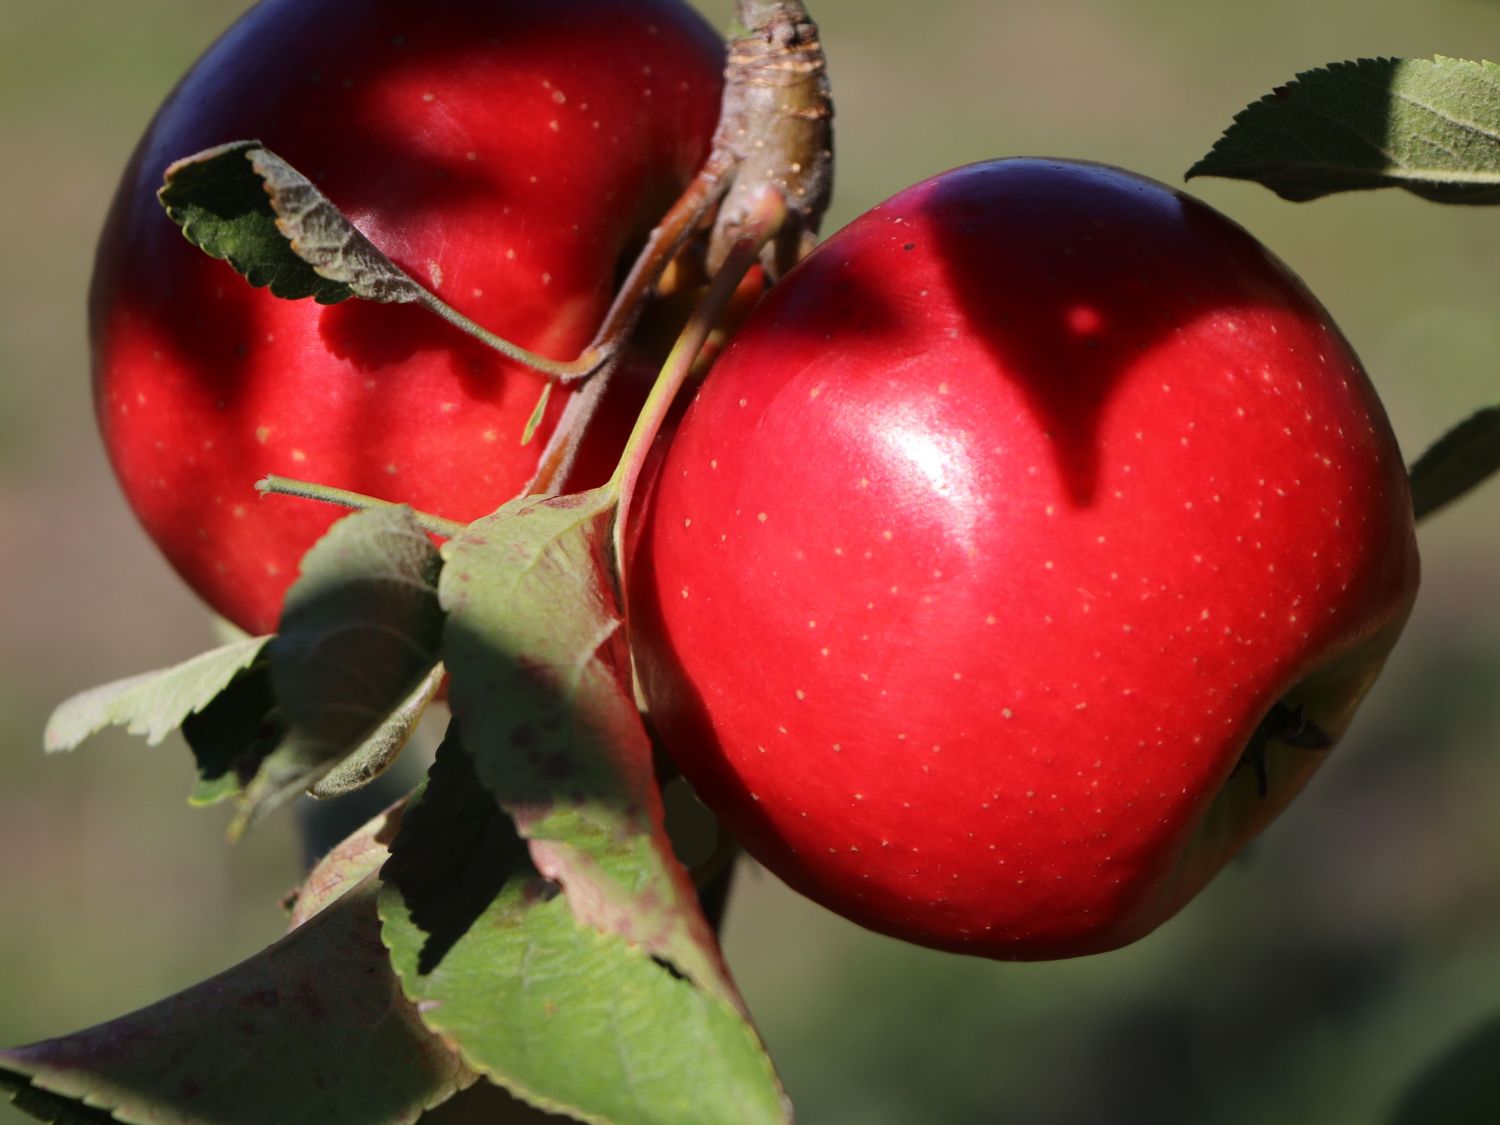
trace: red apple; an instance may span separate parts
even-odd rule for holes
[[[1240,228],[1199,202],[1155,182],[1101,165],[1021,159],[968,166],[924,181],[865,214],[798,265],[752,314],[680,421],[644,513],[630,584],[633,641],[656,729],[685,775],[755,857],[804,894],[868,927],[925,945],[1001,958],[1051,958],[1108,950],[1140,937],[1172,915],[1289,802],[1343,732],[1406,621],[1419,580],[1410,501],[1401,457],[1374,389],[1326,312],[1287,268]]]
[[[129,164],[102,236],[90,304],[97,417],[121,487],[146,529],[183,576],[218,612],[253,633],[272,630],[300,557],[341,512],[315,502],[256,498],[254,481],[271,473],[352,489],[467,522],[512,498],[528,478],[566,395],[555,395],[541,432],[524,448],[520,436],[543,388],[543,377],[510,362],[416,307],[281,301],[190,246],[153,197],[169,162],[224,141],[257,138],[316,182],[382,250],[452,305],[500,335],[550,357],[571,358],[587,343],[644,236],[698,170],[717,117],[724,47],[700,17],[678,0],[426,0],[264,0],[232,27],[194,66],[158,113]],[[615,449],[596,451],[595,475],[604,476]]]

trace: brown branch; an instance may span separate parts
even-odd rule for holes
[[[730,40],[723,108],[714,143],[714,153],[734,161],[734,180],[720,208],[710,242],[709,269],[720,265],[733,245],[741,239],[752,208],[751,195],[767,182],[779,189],[789,208],[789,219],[774,243],[768,246],[762,263],[775,280],[810,250],[829,199],[832,183],[832,97],[818,30],[801,0],[739,0],[738,9],[743,32]]]

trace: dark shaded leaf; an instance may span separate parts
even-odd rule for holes
[[[423,789],[406,814],[381,874],[384,881],[397,889],[413,924],[427,935],[416,961],[417,973],[428,975],[469,930],[511,879],[531,877],[536,898],[551,898],[557,891],[533,870],[525,845],[512,823],[474,773],[473,759],[451,735],[440,746]]]
[[[0,1095],[7,1095],[16,1108],[34,1118],[52,1125],[113,1125],[119,1120],[106,1113],[33,1087],[24,1076],[0,1070]]]
[[[424,301],[428,293],[377,249],[312,183],[274,153],[262,148],[251,148],[245,154],[256,173],[262,178],[281,234],[291,243],[292,250],[324,279],[345,285],[354,296],[382,303],[408,303]]]
[[[262,151],[257,141],[240,141],[209,149],[171,164],[157,196],[171,219],[180,227],[189,241],[214,258],[226,261],[252,285],[268,288],[276,296],[288,299],[313,298],[324,305],[340,302],[354,295],[348,284],[320,277],[311,265],[301,259],[278,227],[265,183],[251,163],[249,154]]]
[[[1500,66],[1440,57],[1431,60],[1382,58],[1342,62],[1306,72],[1244,109],[1210,152],[1189,170],[1186,176],[1211,175],[1257,181],[1288,200],[1305,201],[1336,192],[1395,186],[1438,203],[1500,204]]]
[[[256,775],[267,756],[275,749],[284,733],[284,725],[276,711],[269,663],[263,660],[242,673],[202,711],[185,719],[181,730],[195,758],[199,778],[189,802],[202,807],[240,795],[245,785]]]
[[[123,1120],[161,1125],[358,1125],[411,1122],[473,1081],[473,1075],[423,1025],[399,991],[380,941],[373,881],[350,893],[266,950],[218,976],[132,1014],[62,1038],[0,1052],[0,1068],[30,1079],[36,1091],[113,1112]],[[92,1123],[104,1118],[83,1116],[58,1120]]]
[[[1500,406],[1492,406],[1479,411],[1455,427],[1441,438],[1411,466],[1410,474],[1414,511],[1418,519],[1426,517],[1484,482],[1500,470]]]
[[[268,650],[277,716],[286,728],[276,748],[265,756],[240,796],[241,810],[231,830],[233,835],[301,791],[317,785],[340,763],[354,757],[336,783],[342,789],[388,764],[406,741],[441,678],[435,673],[443,621],[435,588],[442,561],[425,533],[418,528],[409,509],[398,507],[358,512],[338,522],[303,559],[301,574],[288,593],[278,633]]]

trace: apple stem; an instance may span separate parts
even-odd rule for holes
[[[701,221],[729,188],[728,165],[715,154],[711,154],[694,179],[650,233],[584,355],[595,354],[597,367],[615,354],[632,327],[651,292]]]
[[[778,190],[783,204],[773,242],[759,244],[768,274],[774,281],[811,249],[830,196],[832,169],[832,97],[818,31],[801,0],[738,0],[739,30],[730,40],[719,122],[708,157],[695,178],[651,233],[588,348],[572,363],[538,362],[505,352],[565,384],[588,378],[588,384],[568,401],[526,492],[536,494],[556,493],[562,486],[612,375],[612,364],[657,282],[710,211],[717,209],[708,239],[707,262],[711,274],[720,275],[733,251],[747,236],[753,239],[762,220],[758,199],[767,185]]]
[[[282,495],[317,501],[355,510],[366,510],[409,506],[372,497],[345,489],[273,475],[269,475],[256,482],[255,489],[264,495]],[[466,524],[413,509],[414,520],[422,530],[444,538],[453,538],[466,529]]]
[[[506,357],[548,376],[554,380],[565,384],[585,378],[600,366],[607,357],[592,346],[572,361],[558,361],[537,354],[497,335],[457,310],[429,291],[424,290],[418,303],[430,312]]]
[[[597,356],[595,375],[569,399],[538,462],[538,468],[524,491],[528,494],[551,494],[560,489],[573,465],[578,450],[613,375],[613,361],[656,283],[693,231],[728,188],[729,165],[711,156],[661,222],[653,229],[586,353]]]
[[[764,183],[752,200],[741,238],[737,241],[671,349],[644,404],[614,472],[605,487],[617,491],[618,507],[614,530],[616,563],[623,589],[626,558],[622,543],[626,521],[620,514],[628,512],[633,494],[651,447],[678,394],[692,370],[696,358],[734,296],[744,276],[756,262],[763,248],[777,236],[788,216],[787,202],[779,187]]]
[[[764,184],[775,186],[781,193],[789,215],[765,252],[764,265],[774,281],[810,250],[831,194],[833,154],[832,137],[832,95],[818,29],[801,0],[738,0],[737,9],[741,32],[731,37],[722,110],[713,151],[734,164],[734,177],[710,236],[708,264],[715,271],[754,220],[754,196]]]
[[[710,159],[657,226],[653,228],[588,346],[573,360],[557,360],[540,355],[499,336],[475,322],[426,289],[419,301],[424,308],[500,353],[565,385],[575,384],[601,371],[619,351],[651,291],[701,220],[728,188],[730,167],[725,161]]]

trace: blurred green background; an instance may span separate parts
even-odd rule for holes
[[[1500,481],[1424,527],[1425,586],[1408,636],[1347,741],[1290,813],[1180,918],[1128,951],[1054,965],[1002,965],[924,952],[864,933],[791,895],[766,874],[747,872],[728,916],[727,952],[806,1123],[1068,1125],[1097,1122],[1448,1125],[1500,1121],[1500,761]],[[126,1011],[229,965],[278,936],[277,899],[297,882],[301,851],[291,816],[280,816],[233,849],[222,844],[223,811],[190,811],[186,752],[107,736],[68,757],[43,760],[40,733],[49,709],[71,691],[188,656],[210,640],[207,621],[124,512],[93,434],[82,310],[94,238],[126,154],[180,70],[246,6],[238,0],[4,0],[0,16],[0,576],[0,1043],[46,1038]],[[1177,0],[1054,0],[1046,6],[985,0],[815,0],[838,97],[839,172],[830,230],[902,186],[948,166],[1006,153],[1069,155],[1118,163],[1175,183],[1242,106],[1300,70],[1338,59],[1375,55],[1495,57],[1500,37],[1500,5],[1479,0],[1429,0],[1421,4],[1280,0],[1242,6]],[[1305,276],[1364,356],[1410,457],[1471,408],[1500,399],[1500,216],[1490,209],[1444,210],[1392,192],[1292,206],[1251,185],[1199,180],[1192,189],[1254,231]],[[722,26],[730,4],[700,4]]]

